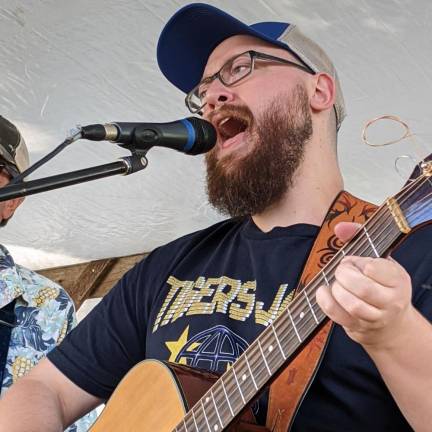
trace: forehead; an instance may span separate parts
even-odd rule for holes
[[[289,51],[271,44],[258,38],[247,35],[237,35],[229,38],[220,43],[211,53],[207,61],[203,76],[207,76],[211,75],[219,70],[227,60],[238,54],[251,50],[259,51],[263,52],[290,60],[296,60],[294,56]]]

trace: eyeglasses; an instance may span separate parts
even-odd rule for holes
[[[245,78],[251,74],[255,67],[256,60],[261,60],[269,62],[276,62],[295,67],[308,73],[314,75],[315,73],[306,66],[281,58],[266,54],[250,50],[236,56],[229,60],[222,66],[220,70],[211,76],[204,79],[187,94],[185,101],[187,108],[193,113],[199,113],[206,104],[205,99],[206,93],[210,85],[215,79],[219,79],[221,83],[228,87],[232,86]]]

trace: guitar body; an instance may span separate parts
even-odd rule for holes
[[[137,364],[125,377],[119,384],[109,401],[94,425],[90,428],[90,432],[171,432],[182,420],[186,413],[218,379],[218,375],[202,370],[194,369],[187,366],[155,360],[146,360]],[[240,417],[253,428],[253,413],[249,410]],[[236,423],[227,429],[232,432],[238,430]]]

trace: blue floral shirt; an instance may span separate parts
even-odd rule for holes
[[[17,326],[12,329],[9,349],[1,387],[1,394],[26,373],[52,349],[62,341],[65,336],[76,324],[74,306],[71,299],[62,287],[47,278],[21,266],[15,264],[12,257],[4,246],[0,245],[0,309],[16,299],[15,312]],[[96,413],[92,412],[78,421],[67,429],[68,432],[83,432],[87,431],[96,418]]]

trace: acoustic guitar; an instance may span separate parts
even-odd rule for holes
[[[123,378],[90,432],[156,432],[218,432],[224,430],[235,430],[239,418],[249,421],[247,406],[268,386],[312,336],[328,319],[316,303],[315,294],[319,286],[333,283],[336,268],[346,254],[367,257],[382,257],[406,234],[432,219],[432,154],[415,169],[410,179],[402,190],[379,207],[349,242],[343,246],[315,277],[298,293],[287,309],[280,314],[260,335],[225,373],[220,376],[178,364],[153,360],[146,360],[138,364]]]

